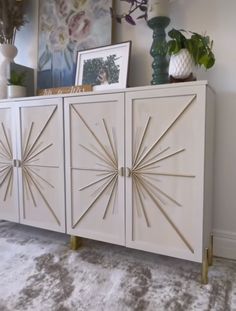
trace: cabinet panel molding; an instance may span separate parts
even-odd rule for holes
[[[67,220],[69,233],[114,243],[124,245],[125,241],[124,210],[124,176],[121,176],[124,165],[124,94],[114,94],[112,95],[91,96],[73,99],[66,99],[65,104],[65,108],[66,126],[67,130],[66,137],[67,144],[66,148],[68,157],[66,157],[67,181],[67,202],[69,207]]]
[[[6,104],[0,106],[0,211],[1,219],[18,222],[19,220],[18,202],[17,181],[17,170],[16,168],[17,164],[16,159],[15,136],[14,111],[10,104]]]

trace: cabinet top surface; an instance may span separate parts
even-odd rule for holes
[[[155,90],[172,89],[176,88],[177,89],[183,87],[189,87],[191,88],[199,86],[207,86],[208,82],[206,80],[202,80],[200,81],[186,82],[155,85],[142,86],[125,88],[123,89],[111,89],[100,91],[82,92],[78,93],[60,94],[50,95],[36,96],[26,97],[16,98],[4,99],[0,100],[0,103],[12,102],[21,101],[40,99],[60,98],[62,97],[64,98],[69,97],[80,96],[97,95],[101,94],[122,93],[126,92],[125,93],[141,91]]]

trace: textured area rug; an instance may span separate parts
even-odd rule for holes
[[[200,285],[200,265],[198,264],[134,250],[99,242],[84,240],[83,245],[78,251],[70,251],[69,246],[69,236],[6,222],[0,222],[0,311],[15,311],[19,310],[32,311],[82,311],[86,310],[93,311],[127,311],[131,310],[164,311],[168,310],[179,311],[200,310],[229,311],[236,310],[236,261],[214,258],[214,266],[209,269],[209,285]]]

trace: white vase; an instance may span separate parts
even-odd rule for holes
[[[169,15],[169,4],[170,0],[148,0],[147,13],[147,19],[149,20],[155,17],[158,17],[163,16],[168,17]]]
[[[10,98],[25,97],[26,95],[26,87],[22,86],[14,85],[8,85],[7,88],[7,97]]]
[[[171,76],[176,79],[184,79],[190,76],[195,70],[195,66],[194,61],[187,49],[181,49],[178,53],[171,56],[169,66],[169,76]]]
[[[6,98],[7,96],[7,81],[10,77],[10,63],[14,62],[14,59],[17,54],[17,49],[14,45],[8,44],[2,44],[0,47],[1,60],[0,65],[0,98]]]

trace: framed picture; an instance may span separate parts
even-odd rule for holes
[[[112,7],[112,0],[39,0],[39,34],[38,57],[38,89],[51,88],[55,87],[70,86],[74,85],[76,69],[76,60],[78,51],[111,44],[112,36],[112,21],[110,11],[110,7]]]
[[[93,86],[93,90],[100,90],[121,88],[125,88],[127,85],[127,81],[131,41],[118,44],[106,46],[78,52],[77,60],[77,64],[75,85],[91,84]]]

